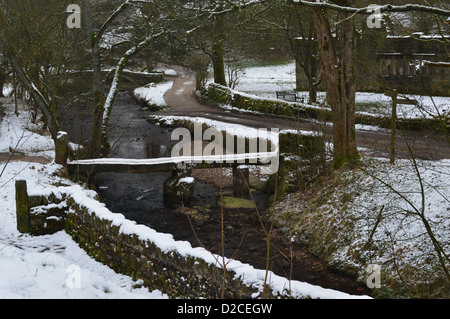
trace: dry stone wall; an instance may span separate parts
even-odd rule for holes
[[[61,187],[46,191],[42,194],[27,194],[26,181],[16,181],[16,192],[18,221],[22,223],[18,230],[37,236],[64,230],[93,258],[120,273],[130,276],[152,290],[158,289],[172,298],[221,298],[223,284],[225,284],[225,298],[252,298],[261,297],[264,287],[265,270],[257,270],[250,266],[237,261],[225,259],[226,265],[225,270],[221,264],[223,259],[201,248],[194,248],[187,242],[175,241],[171,235],[158,233],[147,227],[128,220],[122,215],[112,213],[103,204],[96,200],[95,193],[84,189],[79,186]],[[311,297],[295,287],[309,284],[290,282],[269,272],[271,280],[263,297],[278,298],[305,298]],[[325,290],[324,298],[329,290]],[[291,291],[286,290],[291,286]]]
[[[332,122],[332,114],[331,109],[302,103],[290,102],[274,99],[267,99],[246,94],[215,83],[211,83],[202,94],[201,98],[220,104],[229,105],[234,108],[244,110],[290,117],[311,119]],[[442,132],[450,132],[450,124],[448,116],[442,115],[441,117],[433,118],[399,118],[397,121],[397,128],[405,130],[422,131],[424,130]],[[379,116],[357,112],[355,120],[356,124],[370,125],[382,128],[391,128],[392,122],[391,117]]]

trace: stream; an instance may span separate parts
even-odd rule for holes
[[[128,219],[150,227],[159,232],[171,234],[176,240],[189,241],[193,247],[201,246],[217,254],[221,254],[221,207],[215,204],[220,197],[221,189],[206,178],[196,182],[193,201],[185,210],[165,208],[163,201],[163,183],[170,176],[170,172],[165,173],[132,174],[116,173],[98,173],[95,177],[96,189],[102,200],[112,212],[122,214]],[[124,90],[118,94],[109,122],[109,136],[112,148],[110,157],[143,159],[147,158],[170,157],[171,148],[179,141],[171,141],[171,129],[150,123],[144,118],[150,111],[145,111],[134,101],[130,92]],[[225,253],[227,257],[236,259],[260,269],[266,269],[267,261],[267,249],[266,236],[262,224],[267,228],[265,205],[267,195],[261,192],[255,192],[255,197],[262,220],[255,209],[227,209],[223,210]],[[320,260],[303,250],[295,247],[295,254],[291,254],[290,242],[276,236],[271,242],[269,266],[271,270],[278,275],[324,287],[358,295],[371,295],[367,287],[357,284],[355,280],[328,269]],[[90,121],[92,116],[89,110],[79,106],[71,108],[64,118],[62,126],[69,134],[74,143],[85,144],[91,132]],[[224,195],[230,194],[229,186],[222,189]]]

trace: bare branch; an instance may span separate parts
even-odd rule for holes
[[[396,5],[387,4],[385,5],[380,5],[377,9],[381,12],[412,12],[410,11],[429,13],[449,17],[450,15],[450,10],[416,4],[408,4],[396,6]],[[291,4],[301,5],[311,7],[327,9],[331,9],[337,11],[346,13],[357,14],[369,15],[373,13],[373,7],[367,7],[359,8],[343,6],[327,2],[315,2],[299,0],[288,0]]]

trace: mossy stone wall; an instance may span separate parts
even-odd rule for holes
[[[279,100],[254,97],[234,91],[227,87],[217,84],[211,83],[203,93],[204,98],[222,104],[227,104],[235,108],[283,116],[288,116],[319,120],[332,122],[332,114],[330,109],[317,107],[293,102],[286,102]],[[420,131],[424,130],[442,132],[450,132],[450,119],[444,115],[439,118],[428,118],[398,119],[397,124],[397,128],[407,130]],[[391,128],[391,117],[381,117],[365,114],[357,113],[355,120],[356,124],[362,124],[376,126],[389,129]]]
[[[219,262],[211,263],[199,257],[185,256],[174,250],[164,251],[153,242],[149,240],[143,240],[137,233],[126,233],[111,220],[99,216],[83,204],[78,203],[70,194],[56,195],[52,193],[48,195],[32,195],[27,201],[30,207],[29,214],[32,220],[30,234],[35,235],[43,235],[64,230],[94,259],[108,266],[117,272],[130,276],[136,281],[140,280],[144,286],[152,290],[158,289],[172,298],[220,298],[222,293],[222,286],[225,281],[225,299],[249,299],[259,294],[258,288],[246,283],[231,269],[223,269]],[[289,296],[288,292],[282,296],[278,293],[272,294],[269,287],[266,297],[284,297]],[[51,223],[52,227],[42,227]]]

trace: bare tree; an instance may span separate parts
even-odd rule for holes
[[[103,22],[98,30],[95,29],[93,18],[94,14],[90,0],[82,0],[82,10],[85,30],[87,38],[87,42],[90,48],[93,74],[92,81],[93,115],[93,122],[91,138],[88,151],[89,157],[98,157],[106,154],[103,151],[103,147],[106,143],[102,130],[104,119],[103,117],[105,109],[104,102],[103,81],[102,72],[102,60],[100,44],[105,33],[110,26],[114,21],[132,2],[128,0],[123,3]]]
[[[315,2],[296,0],[290,0],[291,3],[308,7],[318,35],[319,54],[322,67],[322,78],[327,86],[328,94],[328,101],[332,109],[333,119],[334,166],[338,167],[346,161],[359,158],[356,142],[355,125],[355,93],[356,95],[354,54],[356,49],[354,23],[355,15],[360,14],[368,15],[374,11],[368,7],[358,8],[354,7],[354,0],[340,0],[325,2]],[[410,4],[395,6],[389,4],[378,6],[378,12],[408,12],[413,11],[446,16],[450,16],[450,10],[429,6]],[[334,36],[332,27],[333,23],[324,9],[331,9],[340,13],[340,20],[336,23],[339,27]]]
[[[316,32],[314,25],[306,9],[302,7],[293,5],[289,3],[281,3],[267,12],[266,16],[259,17],[262,23],[256,27],[262,32],[270,34],[275,34],[288,42],[293,56],[296,63],[297,74],[296,87],[298,91],[302,88],[300,72],[303,72],[306,77],[309,91],[309,102],[313,103],[317,102],[317,95],[318,87],[321,83],[320,72],[320,61],[318,55]]]
[[[59,129],[57,110],[62,102],[71,98],[78,92],[76,80],[71,82],[73,73],[68,71],[72,69],[82,55],[78,49],[77,43],[66,27],[66,15],[60,12],[69,1],[61,1],[61,6],[55,6],[47,1],[39,0],[24,0],[19,2],[4,1],[0,3],[0,38],[3,54],[1,70],[5,71],[5,62],[13,72],[15,98],[18,98],[18,92],[29,92],[21,96],[27,98],[26,102],[32,103],[34,115],[39,109],[43,115],[43,119],[53,138],[55,138]],[[5,73],[11,73],[8,69]]]
[[[0,97],[4,97],[3,92],[4,86],[6,82],[8,70],[8,66],[7,59],[2,52],[1,47],[1,42],[0,44]]]
[[[24,87],[29,93],[40,109],[44,116],[46,124],[48,127],[53,139],[56,140],[59,128],[55,115],[52,111],[51,101],[44,97],[44,96],[33,81],[31,81],[18,61],[18,54],[13,44],[13,41],[8,31],[9,29],[7,21],[4,14],[3,8],[0,8],[0,33],[4,49],[5,49],[12,68]]]

